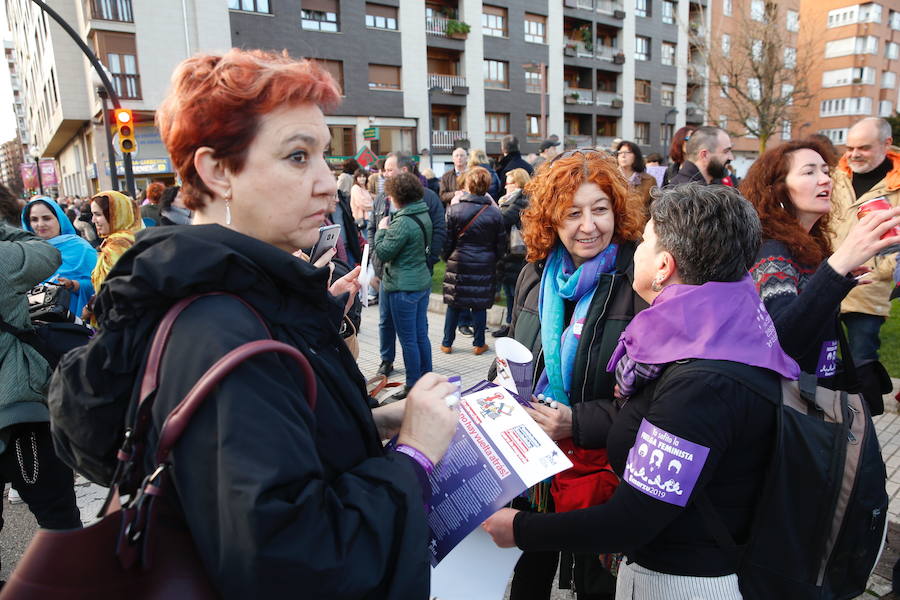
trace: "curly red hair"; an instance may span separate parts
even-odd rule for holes
[[[834,165],[833,154],[822,142],[813,138],[789,141],[767,151],[754,162],[740,186],[740,191],[754,206],[759,214],[764,238],[780,241],[788,247],[794,260],[805,266],[817,266],[832,253],[828,214],[822,216],[808,233],[800,224],[786,184],[786,179],[791,167],[793,153],[803,149],[816,151],[833,169]]]
[[[177,67],[172,77],[172,88],[156,113],[158,128],[176,169],[183,180],[182,193],[186,207],[194,211],[204,205],[204,197],[211,192],[202,181],[193,164],[194,154],[200,147],[211,147],[215,152],[215,157],[223,160],[226,167],[237,174],[243,169],[248,149],[256,134],[261,116],[282,107],[311,103],[326,109],[336,106],[340,99],[340,91],[332,76],[312,61],[292,59],[285,51],[281,54],[259,50],[245,50],[234,48],[223,55],[199,54],[185,60]]]
[[[525,187],[525,192],[529,199],[529,206],[522,214],[522,235],[527,248],[527,261],[535,262],[546,258],[558,240],[557,228],[563,220],[565,212],[571,207],[576,192],[583,183],[594,183],[610,198],[614,219],[613,242],[634,241],[640,238],[644,222],[640,198],[630,190],[612,158],[603,153],[595,151],[577,152],[569,156],[563,155],[542,165],[535,176]]]

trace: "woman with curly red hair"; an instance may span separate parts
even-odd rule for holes
[[[752,165],[740,187],[741,192],[755,207],[761,219],[763,242],[751,271],[760,295],[775,324],[780,342],[786,353],[798,362],[805,374],[819,378],[826,385],[836,385],[838,337],[838,314],[841,301],[854,286],[866,282],[857,278],[866,272],[859,267],[895,239],[879,240],[881,222],[869,215],[860,220],[842,244],[833,251],[830,243],[829,216],[831,209],[832,180],[829,174],[832,167],[825,158],[833,156],[821,141],[811,138],[800,141],[790,141],[766,152]]]
[[[331,138],[322,111],[340,101],[339,89],[330,75],[313,62],[258,50],[233,49],[222,55],[200,54],[185,60],[174,72],[171,91],[157,113],[161,134],[182,179],[185,206],[194,211],[194,225],[151,228],[122,256],[98,293],[94,308],[101,329],[88,345],[67,354],[59,366],[50,394],[52,406],[64,406],[83,396],[105,405],[129,405],[157,324],[174,303],[202,293],[174,322],[161,363],[147,442],[150,457],[167,416],[214,363],[238,346],[271,337],[305,354],[314,372],[307,378],[292,362],[270,352],[245,361],[219,383],[191,419],[172,454],[162,509],[186,525],[216,594],[224,598],[426,598],[429,590],[428,530],[423,499],[430,490],[426,475],[441,458],[457,428],[458,416],[444,398],[455,389],[441,375],[425,374],[402,402],[370,410],[363,377],[339,332],[349,296],[329,294],[329,268],[302,261],[293,253],[314,245],[338,190],[324,154]],[[118,437],[65,418],[54,419],[54,433],[63,448],[109,446],[110,452],[90,462],[96,481],[115,459]],[[380,441],[398,433],[396,450],[386,450]],[[314,385],[318,401],[313,409],[306,390]],[[344,279],[344,290],[351,297],[360,289]],[[154,466],[136,465],[141,476]],[[87,435],[91,444],[71,443]]]
[[[614,411],[614,376],[603,369],[624,329],[636,312],[647,305],[632,290],[634,251],[643,225],[641,201],[630,192],[614,161],[603,153],[589,150],[578,150],[561,154],[546,164],[524,189],[531,202],[521,216],[523,238],[527,247],[526,262],[517,282],[510,335],[530,349],[534,357],[534,393],[555,407],[533,401],[531,414],[577,466],[555,477],[552,484],[540,484],[514,503],[514,507],[541,512],[561,512],[603,503],[614,491],[617,480],[607,465],[605,442]],[[525,552],[516,567],[510,599],[549,598],[559,558],[558,552]],[[580,598],[602,598],[614,592],[614,581],[594,555],[563,555],[562,588],[572,582]]]

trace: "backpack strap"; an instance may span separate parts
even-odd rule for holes
[[[32,347],[46,360],[52,369],[55,365],[53,361],[53,352],[47,346],[34,329],[21,329],[12,325],[0,317],[0,330],[16,337],[19,341]]]
[[[770,461],[765,473],[763,489],[752,516],[749,530],[750,538],[746,544],[738,544],[731,534],[718,512],[712,504],[705,490],[698,491],[694,499],[694,503],[704,522],[708,531],[719,546],[734,557],[735,565],[735,573],[739,571],[747,554],[746,550],[752,543],[757,524],[761,521],[763,508],[773,486],[772,475],[775,460],[781,451],[783,445],[782,398],[781,386],[779,384],[777,399],[773,395],[773,389],[767,389],[756,380],[750,378],[743,367],[735,362],[701,359],[693,359],[671,365],[655,383],[654,398],[660,385],[676,373],[682,374],[693,371],[715,372],[726,375],[738,381],[775,405],[776,413],[776,428]]]
[[[401,217],[406,217],[411,219],[415,221],[418,225],[421,230],[423,236],[423,240],[425,245],[425,254],[430,256],[430,246],[428,236],[423,222],[419,219],[417,215],[411,214],[402,214]]]

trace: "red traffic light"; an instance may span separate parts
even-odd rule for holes
[[[132,111],[128,109],[114,109],[115,122],[117,126],[120,150],[125,153],[133,152],[136,148],[136,140],[134,136],[134,117]]]

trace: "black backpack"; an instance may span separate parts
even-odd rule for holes
[[[860,395],[816,387],[782,379],[780,395],[747,377],[739,365],[725,361],[698,360],[666,370],[682,373],[687,370],[714,371],[728,375],[770,400],[776,408],[776,428],[772,456],[748,540],[735,541],[705,493],[699,493],[695,501],[708,528],[724,551],[734,554],[742,596],[747,600],[838,600],[855,598],[864,592],[885,540],[887,520],[886,470],[868,407]]]

